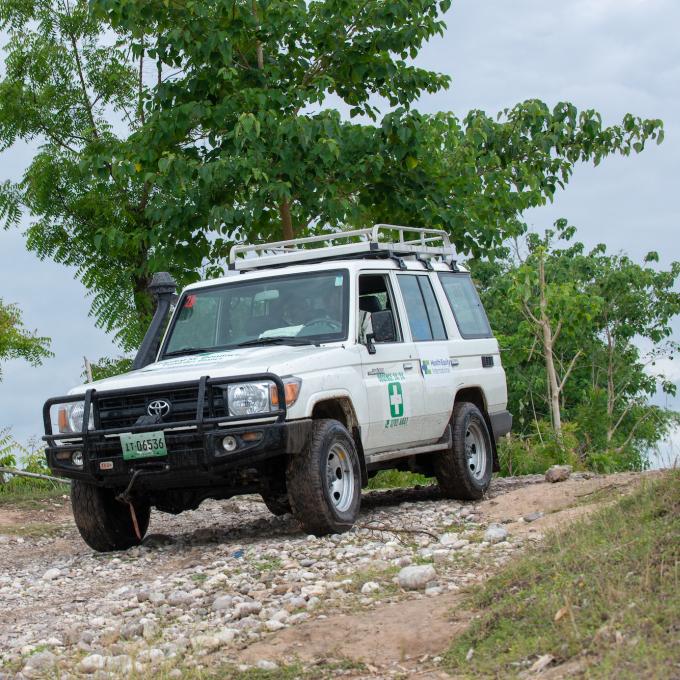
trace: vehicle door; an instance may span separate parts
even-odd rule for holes
[[[447,334],[441,310],[434,292],[430,275],[426,272],[410,272],[398,273],[396,277],[406,312],[411,333],[418,355],[420,371],[423,379],[423,412],[420,425],[420,436],[423,443],[438,441],[445,432],[451,414],[455,389],[450,360]]]
[[[362,373],[368,400],[369,424],[365,445],[366,454],[405,448],[420,441],[420,421],[423,411],[423,379],[420,371],[418,354],[414,344],[404,332],[397,306],[390,275],[386,272],[363,272],[359,274],[358,293],[358,325],[372,330],[371,316],[381,312],[383,318],[392,318],[394,325],[394,337],[388,341],[377,339],[366,343],[365,338],[360,338]]]

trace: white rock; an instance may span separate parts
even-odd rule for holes
[[[270,631],[276,631],[281,629],[285,627],[284,623],[280,621],[271,619],[265,623],[265,627]]]
[[[398,575],[398,583],[403,588],[413,590],[425,588],[428,583],[436,579],[436,572],[434,568],[431,564],[423,565],[409,566],[402,569]]]
[[[229,643],[234,639],[236,632],[231,629],[225,629],[213,635],[199,635],[191,638],[190,640],[192,648],[197,649],[201,649],[210,652],[214,651]]]
[[[440,543],[443,545],[452,545],[456,543],[459,539],[459,534],[450,532],[443,534],[440,538]]]
[[[50,581],[56,579],[61,575],[61,571],[56,568],[49,569],[43,574],[42,579],[46,581]]]
[[[361,591],[362,594],[370,594],[380,589],[380,585],[376,582],[372,581],[368,581],[362,586]]]
[[[52,670],[55,666],[57,661],[57,657],[49,651],[43,651],[31,656],[26,663],[25,669],[29,668],[38,671],[45,671]]]
[[[213,602],[212,606],[213,610],[217,611],[221,611],[225,610],[230,609],[233,603],[233,597],[229,595],[224,595],[216,598]]]
[[[491,524],[487,529],[484,535],[484,540],[489,543],[498,543],[506,540],[508,536],[508,531],[502,525],[498,524]]]
[[[182,590],[178,590],[172,592],[167,599],[169,604],[175,606],[179,606],[190,603],[192,599],[191,595],[187,592]]]
[[[271,661],[264,659],[260,659],[256,665],[258,669],[265,670],[274,670],[278,669],[277,664]]]
[[[106,662],[105,657],[99,654],[94,654],[84,657],[78,665],[78,668],[81,672],[89,674],[104,669]]]

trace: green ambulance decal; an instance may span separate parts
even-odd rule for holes
[[[398,382],[388,383],[388,388],[390,415],[393,418],[401,418],[404,414],[404,404],[402,388],[401,384]]]

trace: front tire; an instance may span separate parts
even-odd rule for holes
[[[75,479],[71,485],[71,500],[74,519],[81,536],[88,546],[99,552],[105,552],[128,549],[141,543],[141,539],[137,537],[132,520],[129,506],[121,503],[115,499],[116,494],[114,490],[95,486]],[[134,507],[140,534],[143,539],[148,528],[150,517],[150,505],[136,500]]]
[[[455,403],[452,419],[452,447],[435,455],[434,460],[434,468],[436,477],[443,495],[448,498],[463,500],[477,500],[482,498],[490,486],[493,467],[493,452],[491,438],[483,415],[477,406],[468,402]]]
[[[287,469],[287,487],[292,513],[306,531],[318,536],[333,533],[341,533],[351,529],[358,516],[361,498],[361,477],[359,457],[352,437],[343,425],[335,420],[323,419],[314,421],[310,445],[304,450],[291,456]]]

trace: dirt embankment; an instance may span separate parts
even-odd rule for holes
[[[468,623],[460,590],[485,579],[531,542],[540,541],[545,531],[577,519],[632,489],[642,476],[629,473],[605,476],[574,475],[565,482],[549,484],[536,477],[495,481],[488,499],[474,504],[441,499],[433,488],[366,493],[359,523],[351,533],[319,539],[302,534],[291,517],[273,518],[256,496],[203,504],[199,510],[176,517],[155,513],[145,545],[119,554],[98,555],[83,545],[71,520],[67,500],[28,510],[0,508],[0,676],[39,677],[57,673],[128,675],[131,671],[150,677],[159,672],[179,677],[179,669],[209,669],[221,664],[268,667],[296,661],[321,669],[332,660],[343,662],[346,675],[384,678],[405,672],[423,677],[446,677],[436,668],[436,657]],[[414,566],[409,584],[402,570]]]

